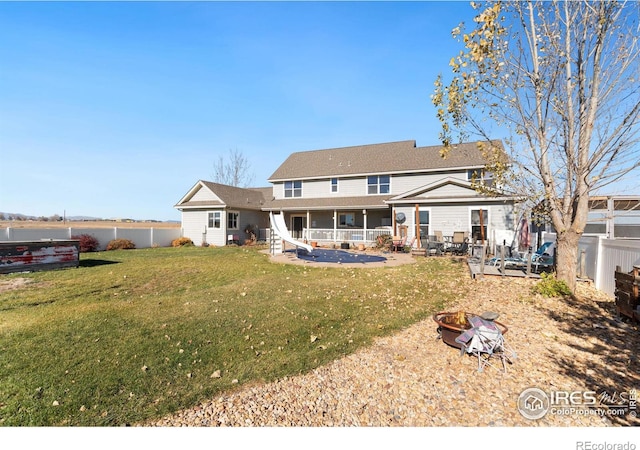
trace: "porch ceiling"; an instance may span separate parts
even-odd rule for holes
[[[391,195],[377,196],[345,197],[318,198],[306,199],[299,198],[297,199],[288,199],[274,200],[269,202],[262,208],[264,211],[297,210],[302,210],[355,209],[389,209],[389,205],[384,202],[388,200],[394,196]]]

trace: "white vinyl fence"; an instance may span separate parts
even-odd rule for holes
[[[620,266],[623,272],[630,272],[634,266],[640,265],[640,239],[609,239],[603,236],[583,236],[579,242],[578,265],[578,276],[585,276],[594,281],[595,287],[613,297],[615,288],[615,274],[616,266]],[[556,237],[555,233],[544,233],[543,242],[555,241]]]
[[[16,228],[8,227],[4,229],[0,229],[0,241],[34,241],[46,239],[70,239],[74,236],[85,234],[91,235],[97,239],[100,245],[101,250],[105,250],[108,242],[114,239],[128,239],[135,243],[136,248],[163,247],[169,247],[174,239],[181,237],[182,232],[181,228],[123,228],[119,227],[107,228],[83,228],[79,227],[59,228]]]

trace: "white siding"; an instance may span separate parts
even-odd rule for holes
[[[223,246],[227,244],[226,221],[225,210],[218,210],[212,209],[210,210],[186,210],[182,212],[182,220],[183,236],[191,239],[196,246],[201,246],[205,240],[207,244],[217,246]],[[209,212],[221,211],[221,228],[208,228],[208,218]]]
[[[273,184],[273,195],[275,199],[283,199],[284,197],[284,183],[280,182]],[[305,187],[303,181],[303,196]]]
[[[190,201],[220,201],[220,198],[207,188],[201,186],[199,190],[188,200]]]
[[[245,227],[248,225],[254,225],[260,228],[260,229],[269,228],[269,219],[267,213],[259,211],[240,210],[239,222],[241,239],[249,238],[244,232]]]
[[[361,177],[357,178],[347,178],[339,179],[338,183],[339,189],[338,196],[346,196],[350,197],[355,196],[363,196],[367,195],[367,181],[366,177]],[[392,180],[390,184],[393,184]]]
[[[362,196],[367,194],[367,176],[353,177],[338,178],[338,193],[331,193],[331,187],[330,178],[314,180],[303,180],[302,185],[302,198],[345,197]],[[442,172],[430,174],[412,175],[408,174],[404,175],[392,175],[390,181],[391,195],[398,195],[441,180],[447,177],[457,178],[466,182],[466,171],[460,171],[458,172]],[[284,199],[284,190],[283,183],[274,183],[273,193],[276,199]]]
[[[349,197],[366,195],[367,185],[366,178],[339,178],[338,185],[338,193],[332,193],[330,179],[310,180],[304,180],[302,183],[302,198],[315,198],[338,197]],[[283,183],[278,183],[274,185],[274,196],[278,199],[284,199],[284,190]]]
[[[202,245],[204,238],[209,245],[219,246],[223,246],[227,244],[228,235],[236,235],[241,243],[248,237],[244,231],[245,227],[250,224],[255,225],[262,229],[268,228],[268,216],[264,213],[255,211],[243,210],[231,210],[238,213],[238,229],[232,230],[227,230],[227,211],[219,209],[212,209],[208,210],[186,210],[182,212],[182,220],[183,236],[188,237],[198,246]],[[208,228],[208,214],[217,211],[221,213],[221,228]]]
[[[452,236],[455,231],[470,232],[469,219],[469,204],[461,204],[459,205],[436,205],[431,208],[431,225],[430,227],[432,231],[442,231],[444,236]]]
[[[517,219],[515,215],[515,210],[513,204],[496,204],[490,206],[490,213],[491,227],[496,229],[515,230],[517,226]]]
[[[303,181],[303,188],[302,190],[304,198],[312,198],[325,197],[338,195],[340,194],[332,194],[330,191],[330,179],[324,180],[307,180]],[[340,182],[339,184],[339,190],[340,188]]]
[[[461,231],[471,233],[471,210],[481,208],[488,212],[487,239],[490,245],[495,245],[494,240],[500,240],[512,235],[515,228],[513,221],[513,206],[505,204],[494,204],[490,205],[482,204],[474,205],[466,203],[463,204],[448,204],[444,205],[432,204],[423,204],[419,207],[428,209],[430,213],[429,234],[434,234],[435,231],[441,231],[444,236],[452,236],[455,231]],[[416,235],[415,229],[416,221],[415,205],[396,207],[395,211],[404,213],[407,219],[404,225],[408,226],[408,240],[411,241]]]
[[[431,190],[417,196],[417,198],[424,197],[428,199],[430,197],[476,197],[480,195],[475,191],[466,187],[453,184],[447,184],[435,189]]]
[[[449,177],[466,181],[466,171],[461,172],[443,172],[427,174],[411,175],[396,175],[392,176],[391,187],[393,195],[399,195],[412,190],[435,183]]]
[[[205,233],[208,220],[208,211],[196,210],[186,210],[182,212],[182,230],[183,237],[186,237],[192,240],[196,246],[202,245],[203,239],[203,233]],[[207,242],[214,243],[209,239],[212,237],[207,236]]]

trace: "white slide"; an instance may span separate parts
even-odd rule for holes
[[[290,234],[286,226],[283,214],[274,215],[273,212],[270,212],[271,225],[275,232],[279,235],[282,240],[295,246],[300,247],[304,249],[310,253],[313,251],[313,247],[307,244],[301,242],[293,238]]]

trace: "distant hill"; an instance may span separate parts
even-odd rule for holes
[[[20,213],[16,213],[0,212],[0,220],[45,220],[50,221],[63,220],[63,217],[58,215],[48,216],[38,216],[28,215]],[[101,218],[86,216],[70,216],[65,219],[71,221],[91,221],[104,220]]]
[[[67,219],[65,220],[72,221],[96,221],[103,220],[105,219],[95,217],[87,216],[70,216],[65,218]]]
[[[7,221],[11,220],[16,221],[32,221],[55,222],[61,222],[65,219],[60,215],[48,216],[35,216],[17,213],[0,212],[0,221]],[[140,220],[128,218],[112,218],[108,219],[96,217],[78,215],[76,216],[67,216],[65,221],[72,222],[97,222],[101,221],[114,222],[162,222],[164,221],[150,219]],[[180,223],[180,220],[172,220],[167,223]]]

